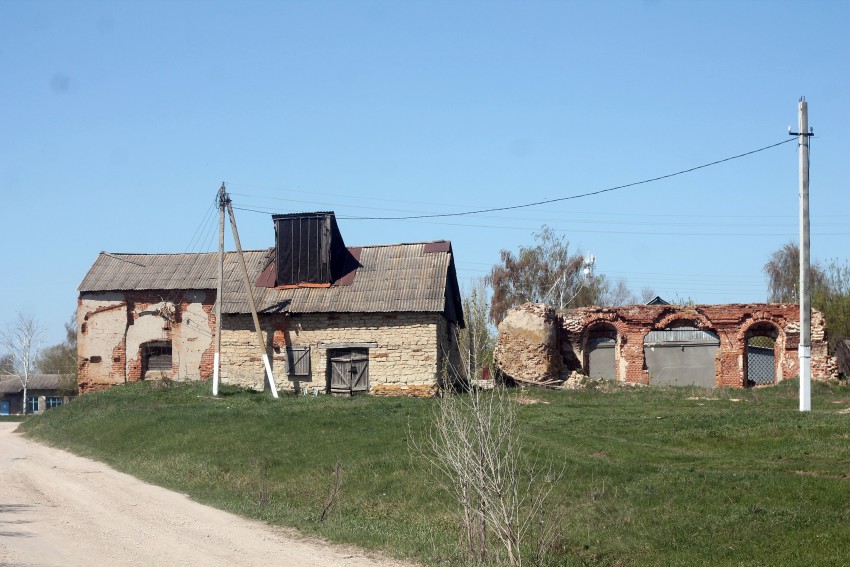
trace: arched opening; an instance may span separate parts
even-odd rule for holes
[[[671,322],[663,329],[650,331],[644,338],[644,351],[646,368],[649,374],[649,383],[656,385],[672,385],[679,386],[692,385],[709,388],[714,387],[716,383],[716,357],[720,342],[718,335],[712,331],[698,328],[693,321],[680,320]]]
[[[609,323],[597,323],[588,327],[586,331],[586,344],[584,362],[585,374],[593,378],[616,381],[617,377],[616,364],[617,359],[616,348],[618,341],[618,334],[616,328]]]
[[[779,329],[771,323],[761,322],[750,327],[746,334],[746,355],[744,359],[745,380],[743,385],[750,387],[775,384],[777,380],[776,365],[777,355],[776,357],[777,341],[779,334]]]

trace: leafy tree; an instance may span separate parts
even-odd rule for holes
[[[66,338],[64,342],[53,345],[47,347],[40,352],[36,359],[36,367],[39,372],[46,374],[61,374],[76,377],[77,373],[76,317],[75,314],[65,325]]]
[[[546,302],[562,308],[599,304],[606,286],[605,278],[585,271],[585,258],[579,253],[570,254],[567,240],[556,235],[554,230],[545,225],[534,236],[536,244],[532,246],[520,246],[518,254],[503,249],[500,253],[501,262],[493,267],[486,281],[493,289],[489,318],[494,323],[500,322],[510,308],[526,302]]]

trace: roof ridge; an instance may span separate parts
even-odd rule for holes
[[[437,240],[426,241],[412,242],[406,242],[390,244],[361,245],[352,246],[346,245],[347,248],[378,248],[382,247],[403,246],[409,246],[430,244],[434,243],[451,242],[446,239],[439,239]]]
[[[116,256],[192,256],[213,255],[217,255],[218,251],[210,252],[165,252],[159,253],[141,252],[137,253],[131,252],[118,252],[100,251],[99,255]],[[274,246],[262,249],[257,249],[243,250],[242,253],[255,252],[267,252],[274,249]],[[224,254],[237,253],[237,250],[226,250]]]

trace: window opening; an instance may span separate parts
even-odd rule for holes
[[[172,346],[170,342],[152,342],[144,345],[142,349],[143,369],[144,372],[170,372],[172,369]]]

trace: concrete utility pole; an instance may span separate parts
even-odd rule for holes
[[[235,218],[230,200],[226,199],[226,204],[238,257],[241,265],[246,293],[248,299],[262,357],[269,384],[273,398],[278,399],[278,394],[274,377],[272,372],[268,355],[266,351],[266,345],[259,322],[252,290],[253,286],[250,280],[242,251]]]
[[[800,209],[800,270],[799,294],[800,316],[800,337],[798,353],[800,377],[799,394],[799,411],[806,412],[811,411],[811,304],[810,273],[810,233],[809,210],[809,139],[813,134],[808,125],[807,103],[802,96],[798,103],[798,132],[789,132],[790,135],[798,136]]]
[[[218,273],[216,303],[215,317],[216,321],[215,338],[214,368],[213,375],[213,396],[218,396],[221,341],[222,294],[223,290],[224,254],[225,209],[229,199],[225,189],[225,184],[223,181],[218,194],[219,220],[219,241],[218,264]]]

